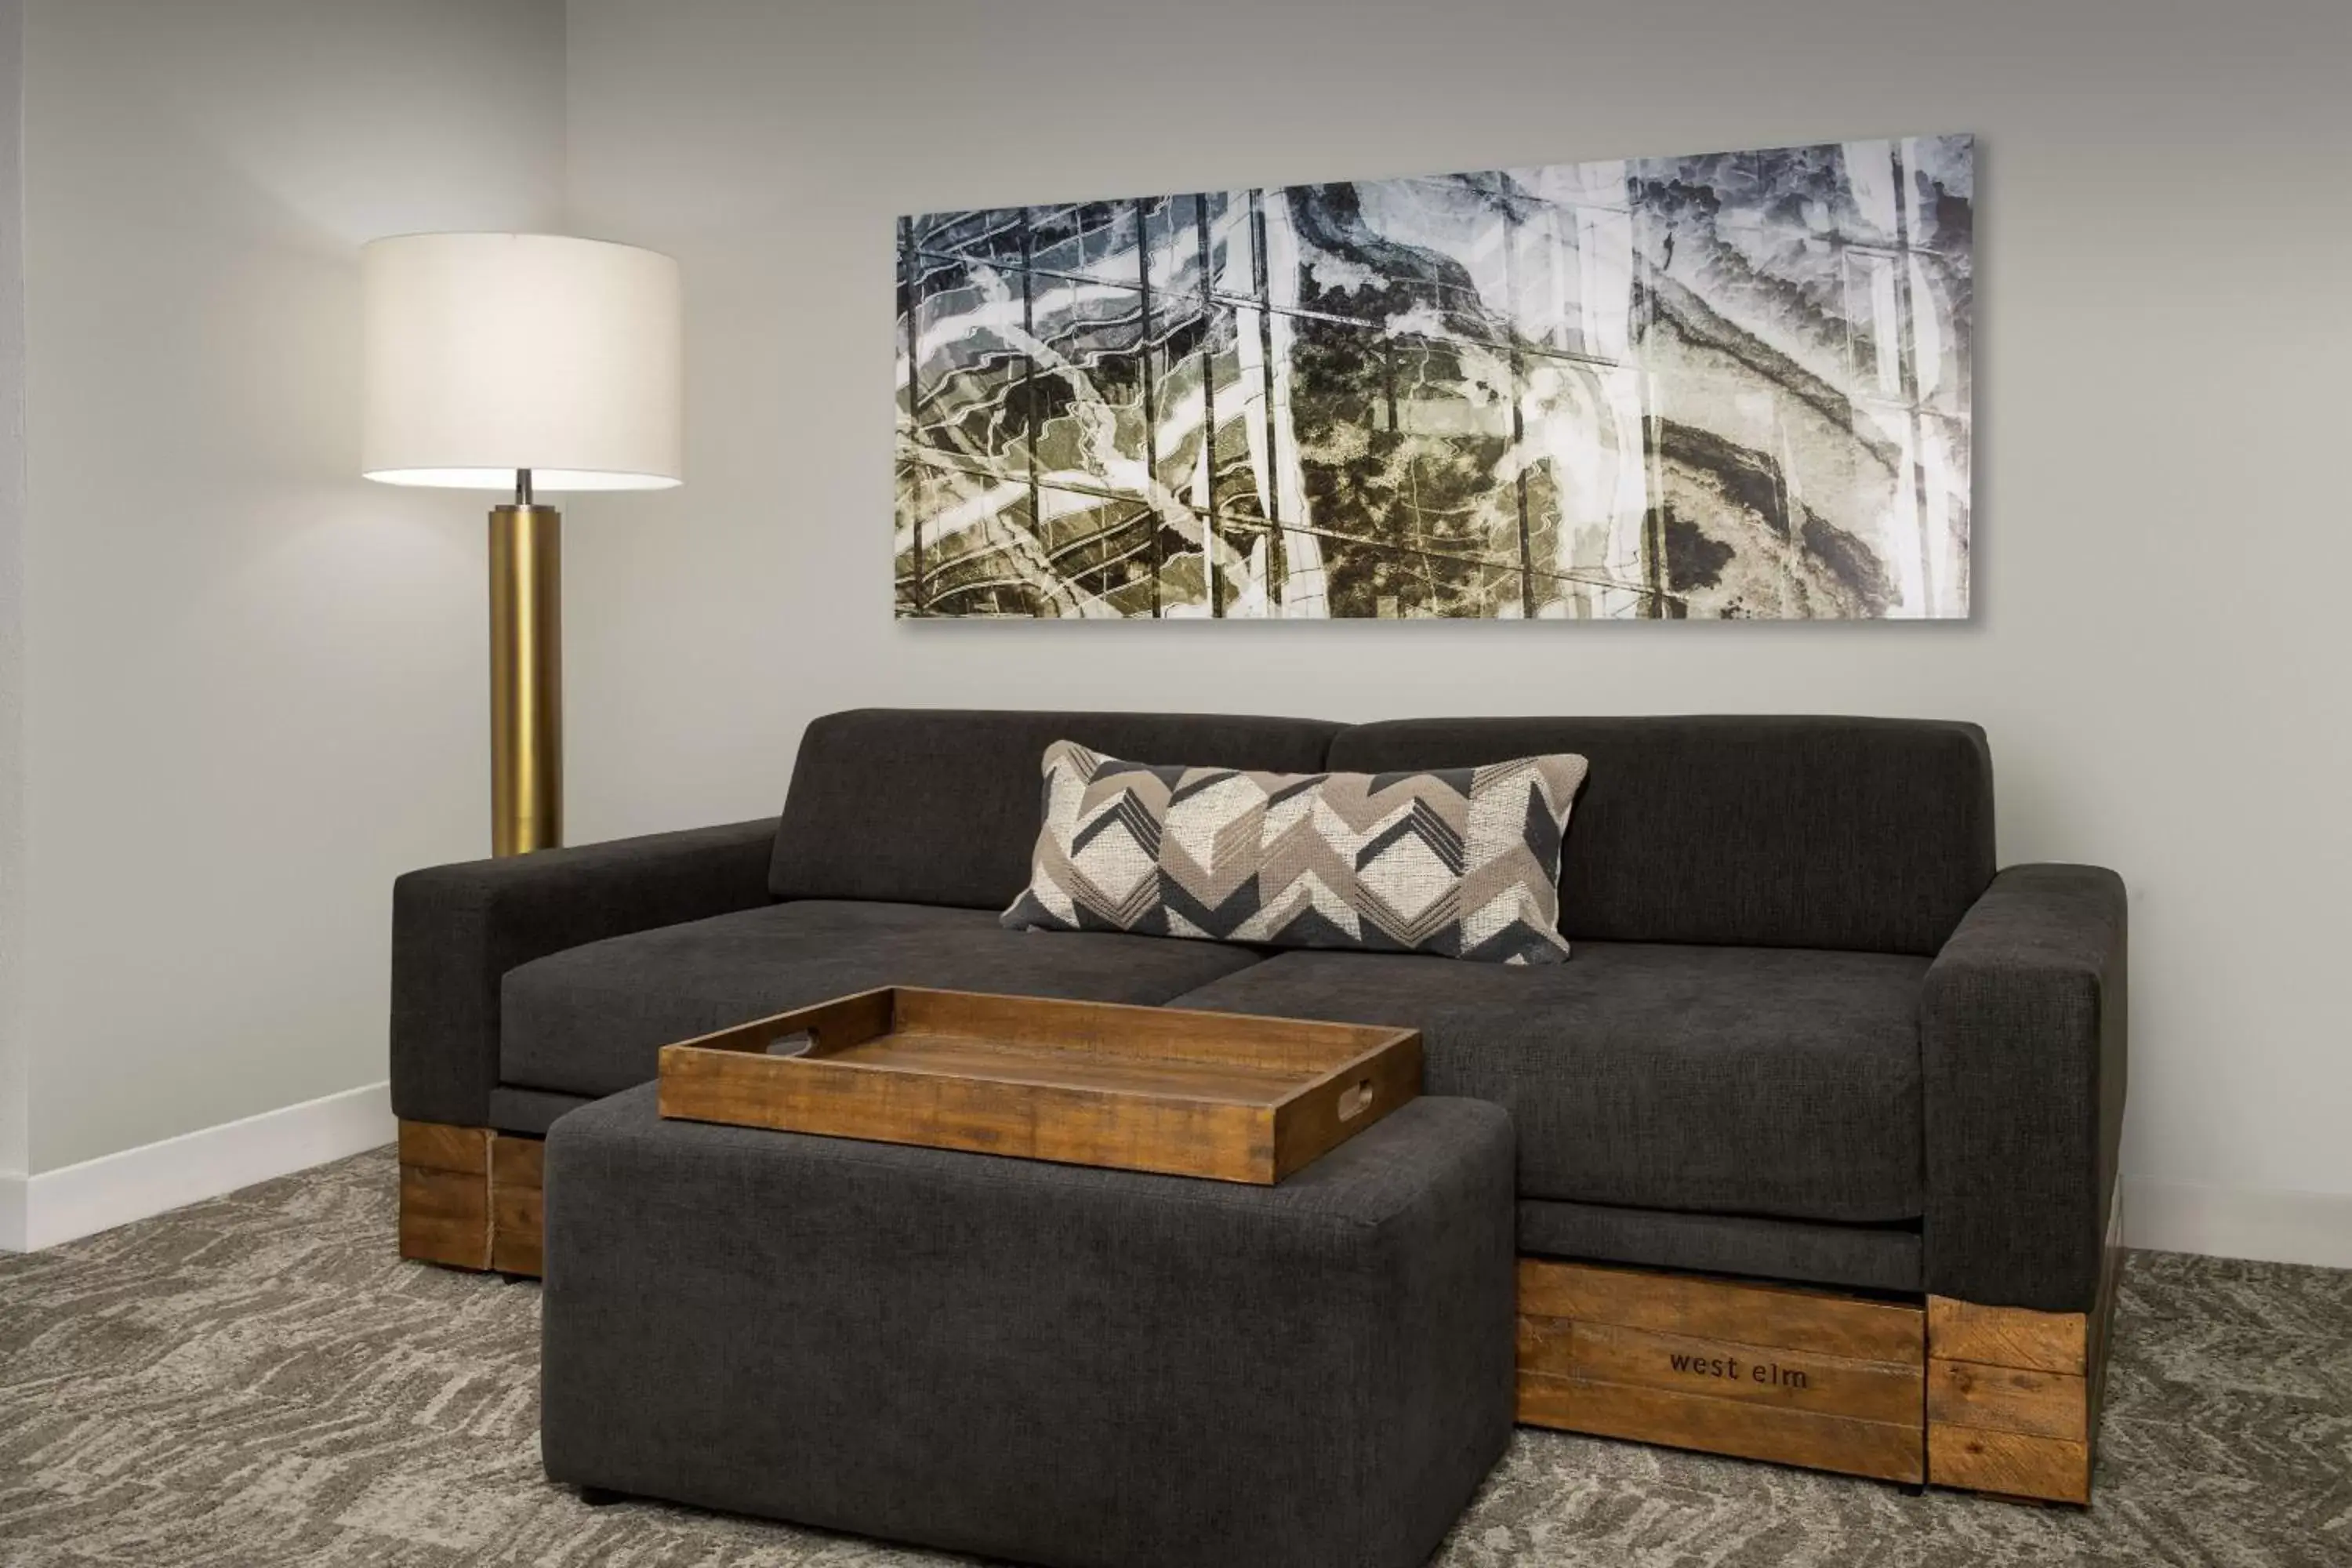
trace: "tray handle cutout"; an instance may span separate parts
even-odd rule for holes
[[[1338,1102],[1338,1117],[1343,1122],[1354,1120],[1370,1107],[1375,1094],[1373,1080],[1368,1076],[1342,1091]]]
[[[794,1058],[809,1055],[817,1046],[816,1035],[814,1029],[803,1028],[777,1036],[766,1042],[762,1048],[763,1055],[781,1058]]]

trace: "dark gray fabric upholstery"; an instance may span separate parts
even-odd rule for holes
[[[771,819],[455,864],[411,872],[394,881],[393,899],[390,1094],[395,1114],[404,1119],[473,1126],[488,1124],[488,1096],[499,1081],[499,984],[513,966],[584,942],[762,904],[777,825]]]
[[[1968,915],[1927,974],[1922,1007],[1928,1199],[1924,1227],[1926,1289],[1979,1303],[2077,1312],[2094,1305],[2115,1182],[2126,1087],[2127,926],[2125,886],[2113,871],[2088,866],[2038,864],[2006,868]]]
[[[520,967],[506,976],[500,1060],[504,1083],[593,1096],[613,1093],[653,1078],[660,1046],[737,1023],[881,985],[904,984],[1146,1005],[1156,1004],[1256,961],[1255,950],[1224,944],[1118,934],[1024,932],[1004,930],[991,911],[902,904],[811,900],[767,907],[571,949]]]
[[[810,725],[784,818],[417,871],[394,886],[393,1103],[403,1118],[537,1131],[577,1101],[643,1081],[663,1042],[840,992],[898,982],[1418,1025],[1429,1037],[1431,1089],[1496,1100],[1518,1119],[1520,1197],[1576,1206],[1549,1215],[1562,1250],[1865,1286],[1908,1277],[1897,1254],[1916,1246],[1922,1288],[1983,1302],[2079,1310],[2091,1302],[2115,1178],[2126,1079],[2126,921],[2122,883],[2094,867],[2018,867],[1992,881],[1992,793],[1984,736],[1971,724],[1822,718],[1422,719],[1344,728],[1314,721],[1127,714],[861,710]],[[1139,760],[1301,772],[1444,768],[1569,750],[1592,763],[1567,834],[1560,924],[1577,955],[1543,973],[1352,953],[1290,953],[1144,938],[1001,931],[991,919],[1026,882],[1045,744],[1065,738]]]
[[[491,1091],[488,1102],[489,1127],[509,1133],[544,1136],[557,1117],[593,1101],[589,1097],[553,1091],[503,1086]]]
[[[1312,952],[1283,953],[1179,997],[1172,1005],[1415,1027],[1423,1032],[1427,1092],[1493,1100],[1510,1110],[1517,1131],[1520,1195],[1650,1208],[1750,1213],[1843,1223],[1915,1219],[1923,1210],[1917,999],[1927,961],[1900,955],[1589,942],[1563,965],[1518,969],[1419,956]]]
[[[1189,763],[1307,773],[1321,769],[1326,743],[1340,726],[1321,721],[1168,714],[980,710],[863,710],[828,715],[811,722],[803,738],[776,844],[770,888],[780,898],[859,899],[1003,910],[1028,883],[1032,852],[1042,820],[1042,757],[1047,744],[1067,738],[1107,754],[1149,763]]]
[[[1921,1289],[1921,1243],[1916,1229],[1898,1226],[1842,1226],[1733,1215],[1708,1215],[1527,1199],[1518,1204],[1517,1244],[1523,1253],[1604,1263],[1741,1276],[1874,1290],[1915,1292]]]
[[[1419,1568],[1503,1449],[1513,1420],[1513,1300],[1510,1128],[1495,1106],[1426,1099],[1405,1107],[1278,1187],[1262,1188],[659,1120],[646,1088],[565,1116],[547,1143],[541,1450],[551,1479],[1059,1568]]]
[[[1572,752],[1588,757],[1591,768],[1569,827],[1560,878],[1560,931],[1567,939],[1792,946],[1933,955],[1995,870],[1992,773],[1984,735],[1974,724],[1848,718],[1706,717],[1700,718],[1513,718],[1399,721],[1349,728],[1332,740],[1327,766],[1334,770],[1380,772],[1479,764],[1537,753]]]

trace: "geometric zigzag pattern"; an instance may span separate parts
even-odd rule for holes
[[[1580,755],[1542,755],[1480,767],[1407,773],[1286,774],[1202,767],[1157,766],[1117,760],[1064,740],[1044,753],[1044,810],[1029,887],[1001,919],[1012,929],[1118,931],[1295,947],[1415,952],[1516,964],[1559,963],[1570,950],[1558,931],[1558,878],[1566,823],[1588,764]]]

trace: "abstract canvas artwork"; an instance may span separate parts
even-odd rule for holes
[[[896,611],[907,617],[1866,618],[1966,616],[1969,603],[1973,142],[1945,136],[926,215],[898,224]]]

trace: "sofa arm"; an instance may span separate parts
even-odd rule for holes
[[[488,1096],[499,1081],[500,981],[509,969],[555,952],[598,940],[754,907],[768,902],[767,878],[777,826],[773,818],[443,866],[410,872],[394,881],[392,945],[391,1094],[394,1111],[402,1119],[469,1126],[488,1126]]]
[[[1927,1292],[1979,1303],[2072,1312],[2091,1310],[2098,1294],[2103,1247],[2116,1176],[2126,1080],[2126,914],[2125,885],[2113,871],[2088,866],[2037,864],[2004,869],[1966,914],[1928,970],[1921,1003],[1927,1194],[1923,1237]]]

